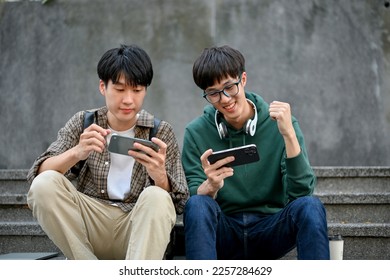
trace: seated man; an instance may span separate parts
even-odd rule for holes
[[[136,142],[133,146],[139,151],[129,150],[127,155],[108,152],[107,147],[114,133],[119,135],[147,139],[154,125],[154,116],[142,109],[142,105],[153,76],[152,64],[146,52],[139,47],[123,45],[105,52],[97,66],[100,92],[105,99],[106,106],[96,110],[95,122],[83,130],[84,111],[76,113],[58,133],[58,137],[34,163],[28,174],[28,181],[32,183],[28,196],[28,204],[39,223],[48,236],[68,259],[162,259],[170,239],[170,234],[176,220],[176,214],[182,212],[188,196],[188,190],[181,162],[179,147],[171,125],[164,121],[160,122],[156,136],[151,139],[159,148],[157,151]],[[71,183],[71,179],[77,179],[76,187]]]
[[[310,165],[304,142],[304,138],[297,121],[291,114],[290,104],[277,101],[268,104],[257,94],[244,91],[247,80],[244,57],[240,52],[228,46],[205,49],[195,62],[193,68],[194,82],[204,91],[203,96],[211,105],[205,107],[203,115],[197,118],[187,125],[184,137],[182,160],[191,196],[185,207],[184,215],[186,259],[279,259],[297,246],[298,259],[329,259],[329,246],[327,228],[326,212],[320,200],[312,196],[316,181],[316,178]],[[233,161],[235,157],[229,156],[211,164],[207,158],[215,151],[241,146],[255,143],[261,160],[249,164],[231,167],[225,165]]]

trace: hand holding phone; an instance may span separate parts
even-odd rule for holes
[[[212,164],[219,160],[220,160],[229,156],[234,156],[235,160],[225,165],[226,166],[230,167],[235,166],[246,164],[258,161],[260,158],[255,144],[249,144],[251,145],[247,145],[233,148],[214,152],[208,157],[208,161]]]
[[[156,144],[148,140],[143,139],[124,136],[114,134],[111,137],[108,149],[110,152],[124,155],[128,155],[128,151],[131,150],[138,152],[144,152],[140,150],[135,148],[134,147],[134,143],[136,142],[151,148],[155,151],[158,152],[159,148],[160,147]]]

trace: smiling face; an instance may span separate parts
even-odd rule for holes
[[[106,87],[102,80],[100,80],[99,87],[101,94],[105,97],[106,105],[108,109],[108,122],[111,128],[117,131],[123,131],[129,129],[135,125],[137,118],[137,113],[141,110],[145,96],[146,96],[147,90],[146,86],[139,86],[141,85],[133,86],[125,82],[125,78],[123,75],[119,78],[117,83],[113,84],[112,80],[109,80]]]
[[[225,120],[236,129],[241,129],[248,119],[252,117],[254,113],[252,108],[247,101],[245,96],[246,72],[242,72],[241,81],[238,85],[239,93],[232,97],[228,97],[221,93],[221,99],[217,102],[212,104],[219,112],[223,114]],[[229,77],[222,79],[220,82],[216,82],[213,86],[209,87],[204,91],[208,92],[219,91],[238,81],[239,77]]]

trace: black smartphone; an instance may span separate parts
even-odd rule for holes
[[[116,153],[124,155],[128,155],[128,150],[133,150],[139,152],[141,151],[139,149],[135,149],[133,145],[136,142],[151,148],[156,151],[158,151],[160,147],[156,144],[148,140],[137,138],[128,137],[115,134],[111,136],[110,142],[108,148],[109,152]]]
[[[249,144],[251,145],[247,145],[233,148],[219,151],[215,152],[208,157],[208,161],[212,164],[221,159],[225,158],[229,156],[234,156],[235,160],[225,165],[229,167],[241,165],[255,162],[259,160],[260,159],[257,148],[255,144]]]

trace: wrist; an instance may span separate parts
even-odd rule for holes
[[[299,142],[295,135],[293,136],[295,137],[284,137],[284,138],[286,153],[287,158],[292,158],[297,156],[301,152],[301,148],[299,144]]]
[[[171,189],[167,175],[163,176],[162,177],[162,178],[158,180],[156,180],[154,181],[155,185],[160,187],[168,192],[172,191],[171,190]]]
[[[218,187],[214,187],[209,181],[208,178],[204,183],[200,185],[197,191],[197,194],[200,195],[207,195],[215,199],[220,188],[222,188],[222,186]]]

